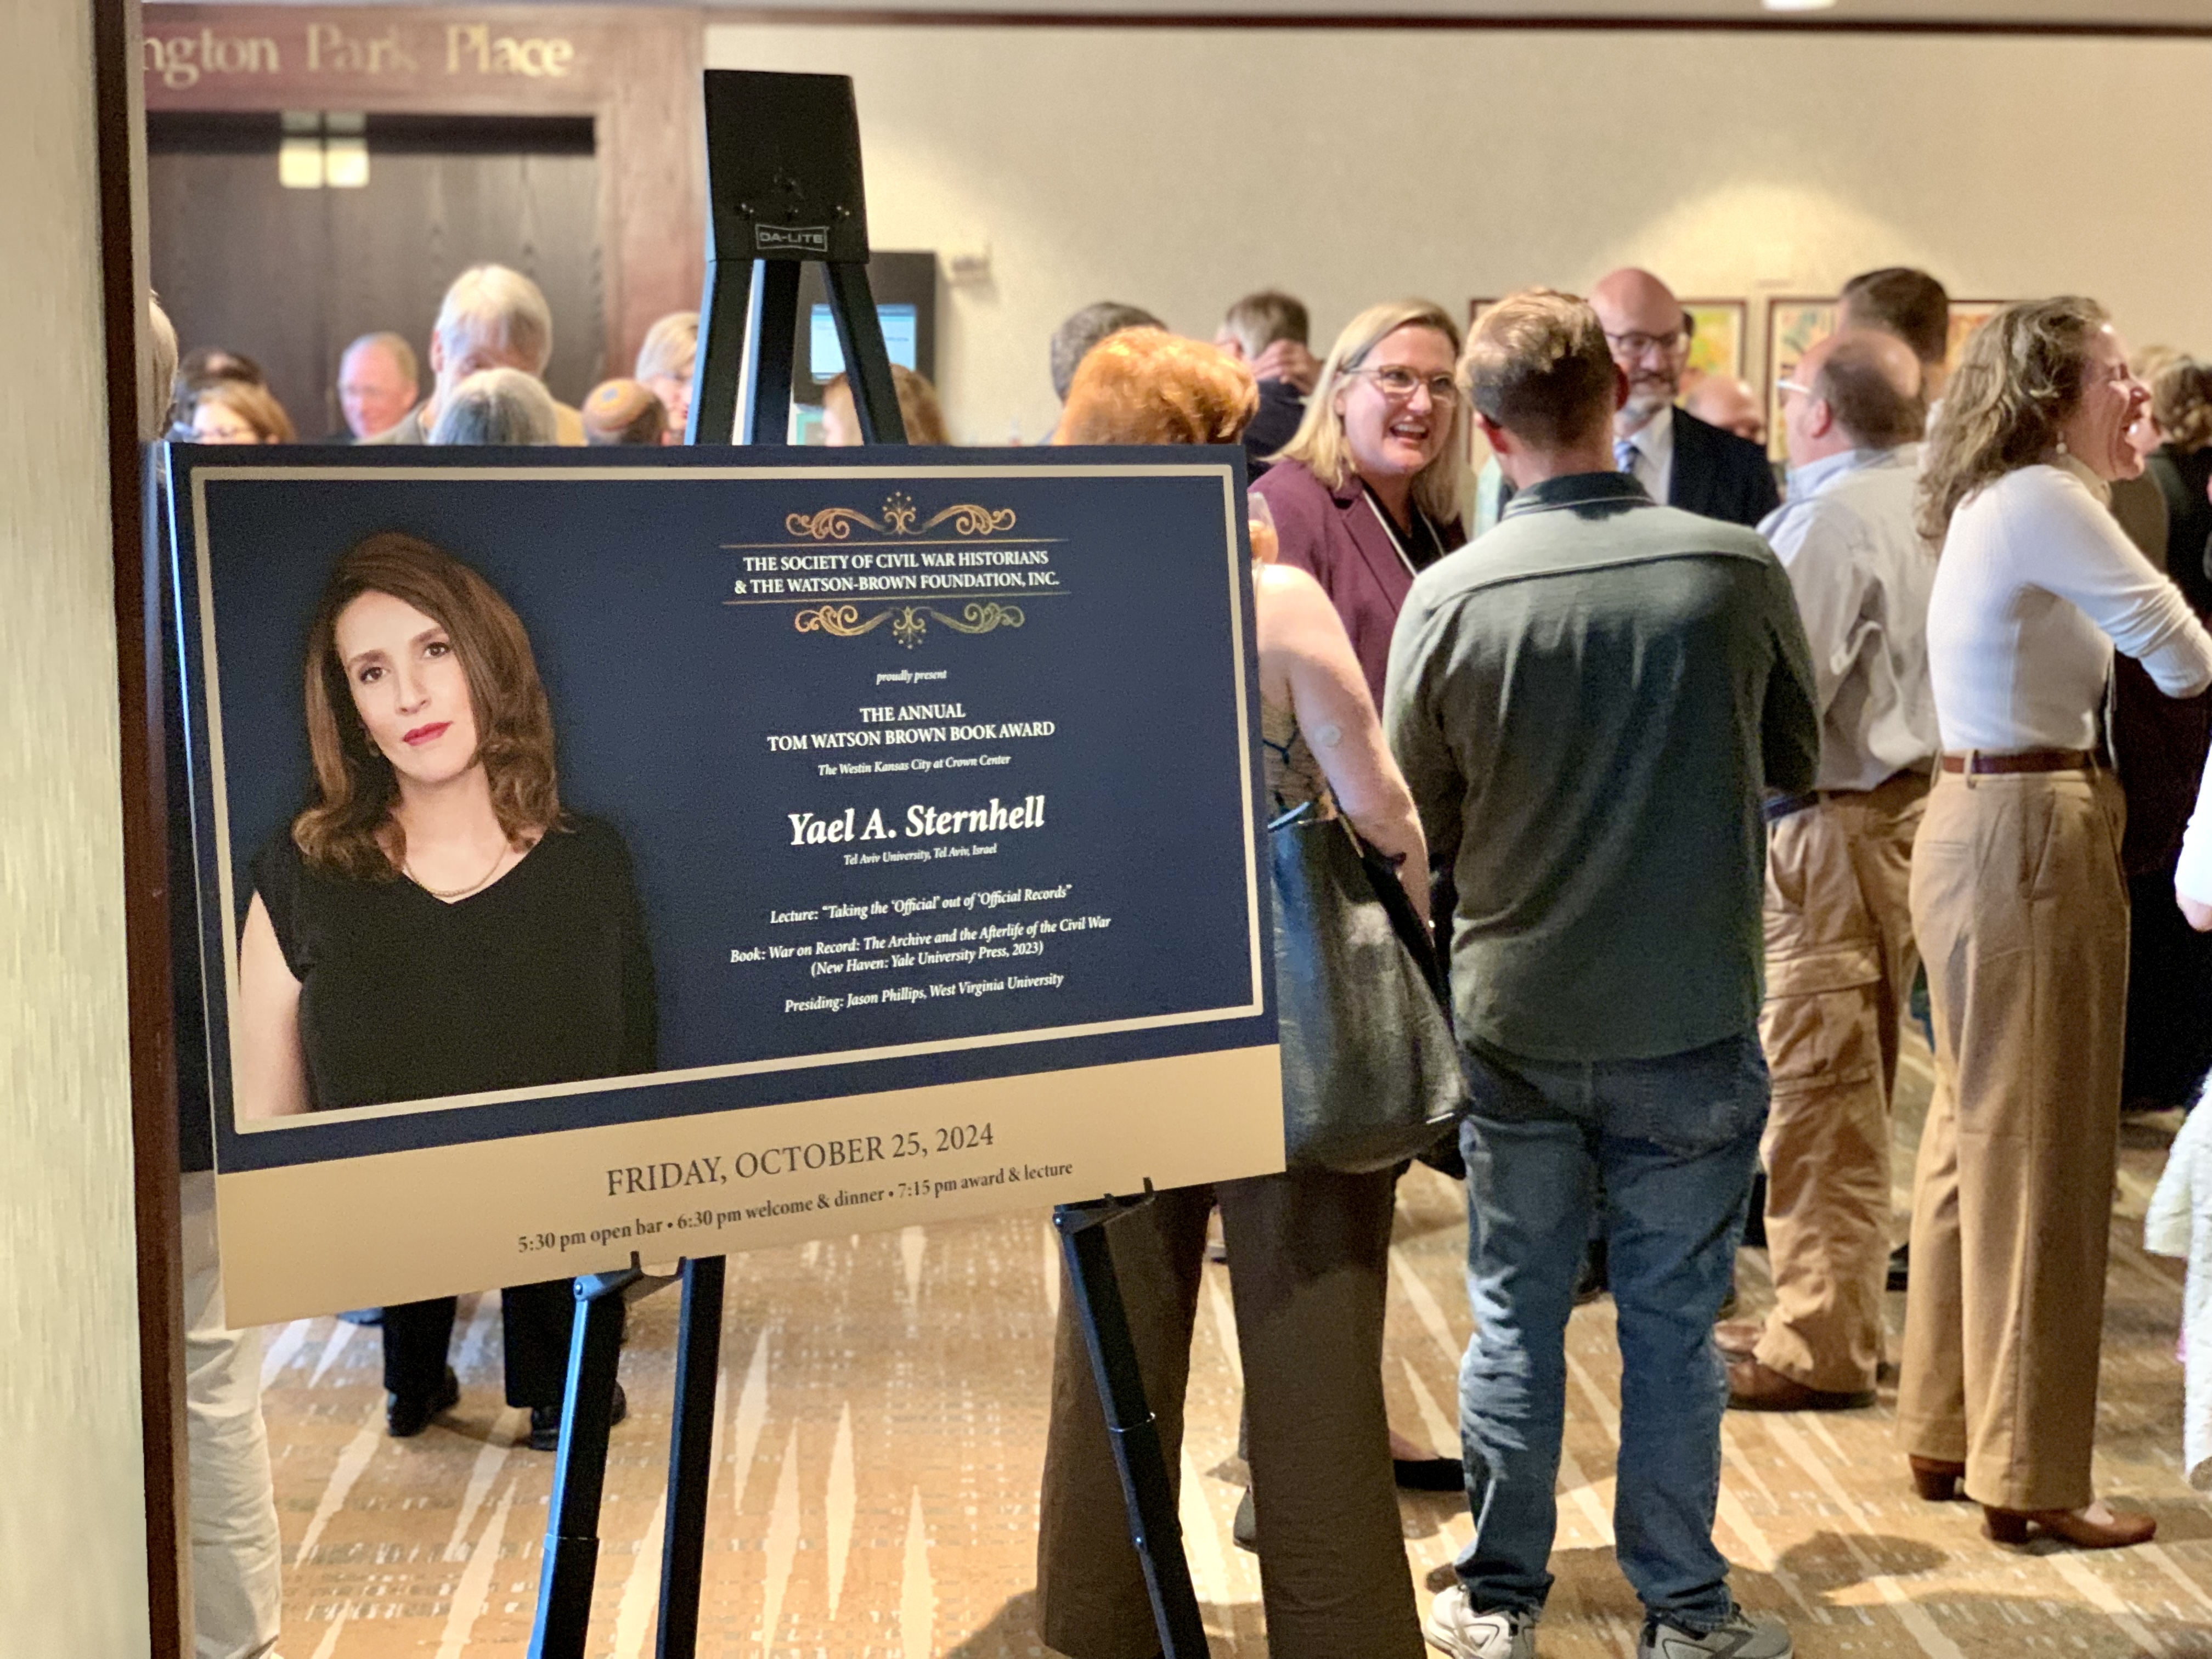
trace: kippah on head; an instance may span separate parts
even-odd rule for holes
[[[619,379],[602,383],[587,396],[580,412],[587,444],[595,447],[659,444],[666,426],[666,413],[657,395],[635,380]]]

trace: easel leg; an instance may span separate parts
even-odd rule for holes
[[[684,1268],[656,1659],[692,1659],[696,1642],[708,1498],[710,1481],[726,1257],[686,1260]]]
[[[1208,1647],[1188,1570],[1175,1501],[1156,1419],[1147,1405],[1104,1229],[1105,1223],[1133,1206],[1109,1199],[1096,1204],[1057,1206],[1054,1218],[1073,1283],[1079,1315],[1121,1478],[1133,1543],[1144,1573],[1165,1659],[1206,1659]]]
[[[623,1291],[641,1275],[629,1271],[578,1279],[575,1291],[582,1305],[574,1323],[538,1603],[528,1659],[584,1659],[599,1542],[596,1531],[601,1504],[621,1335]]]

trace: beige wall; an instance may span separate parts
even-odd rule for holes
[[[71,1659],[143,1659],[148,1643],[131,1184],[114,639],[108,542],[89,4],[52,0],[0,6],[0,56],[11,76],[0,114],[0,349],[15,394],[0,401],[0,1651]]]
[[[1452,306],[1535,281],[1578,287],[1618,263],[1649,263],[1688,295],[1821,293],[1872,264],[1923,263],[1968,298],[2085,289],[2113,304],[2130,338],[2212,346],[2205,276],[2212,267],[2212,211],[2178,118],[2212,93],[2212,43],[1675,34],[763,26],[728,21],[708,28],[708,65],[848,73],[855,76],[866,149],[872,235],[884,247],[990,246],[991,282],[945,291],[939,367],[957,437],[1003,442],[1012,421],[1035,437],[1054,416],[1044,347],[1054,324],[1079,304],[1108,296],[1147,306],[1180,331],[1210,335],[1227,302],[1250,288],[1280,283],[1308,300],[1322,341],[1365,302],[1415,291]]]

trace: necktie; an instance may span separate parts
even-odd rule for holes
[[[1632,439],[1617,439],[1613,447],[1617,466],[1620,471],[1632,477],[1637,475],[1637,462],[1639,452]]]

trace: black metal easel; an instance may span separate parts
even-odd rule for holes
[[[710,70],[704,74],[709,191],[709,246],[687,442],[783,443],[788,428],[800,264],[821,262],[863,436],[871,445],[907,441],[866,269],[868,252],[857,118],[849,77]],[[1148,1408],[1104,1229],[1115,1218],[1151,1201],[1150,1182],[1143,1195],[1056,1207],[1054,1215],[1165,1659],[1205,1659],[1207,1650],[1157,1422]],[[575,1279],[578,1299],[531,1659],[584,1659],[624,1301],[647,1296],[678,1279],[645,1274],[634,1255],[630,1268]],[[693,1659],[696,1649],[726,1258],[684,1260],[655,1659]]]
[[[776,444],[787,441],[801,264],[820,263],[863,436],[868,443],[903,443],[906,437],[866,270],[869,253],[859,129],[851,80],[845,76],[712,70],[705,72],[709,240],[688,441]]]

